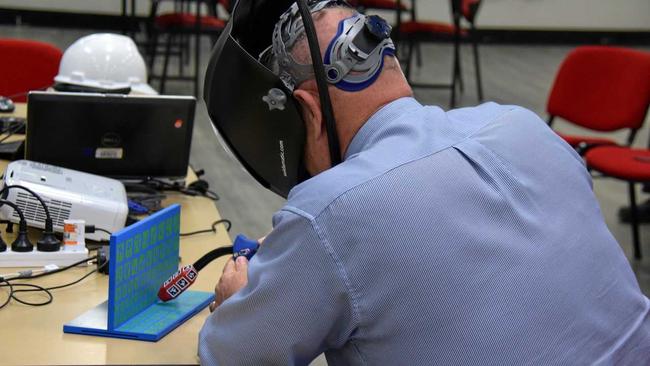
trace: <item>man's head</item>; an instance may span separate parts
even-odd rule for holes
[[[353,92],[345,90],[344,83],[330,83],[326,98],[331,94],[332,101],[322,108],[328,117],[331,103],[336,120],[336,127],[332,118],[323,119],[319,90],[326,88],[328,74],[319,75],[320,89],[316,84],[307,45],[316,45],[316,37],[309,37],[309,43],[303,36],[295,38],[289,52],[304,63],[307,77],[289,86],[280,71],[280,63],[269,63],[269,46],[276,23],[295,0],[239,0],[233,10],[230,21],[216,43],[206,71],[204,97],[209,115],[223,145],[260,184],[285,197],[294,186],[307,178],[306,170],[313,176],[331,167],[330,156],[335,159],[344,154],[351,139],[367,119],[384,105],[400,97],[411,95],[411,91],[388,46],[393,44],[387,38],[390,28],[376,17],[364,23],[355,22],[364,17],[352,18],[353,10],[337,8],[314,12],[320,47],[323,51],[325,67],[339,66],[341,70],[351,70],[342,81],[362,87]],[[336,37],[339,22],[350,17],[344,28],[362,38]],[[365,50],[356,61],[337,64],[342,55],[350,55],[357,50]],[[303,11],[305,6],[313,10],[323,1],[299,0]],[[330,154],[328,132],[334,130],[332,144],[338,140],[340,147]],[[381,57],[368,57],[376,47]],[[328,51],[330,41],[335,38],[339,41]],[[305,22],[309,29],[312,21],[310,16]],[[327,51],[333,52],[328,61]],[[303,19],[296,14],[294,19]],[[380,63],[384,68],[375,68]]]
[[[378,36],[370,41],[379,41],[374,50],[368,48],[368,42],[360,36],[361,41],[356,41],[350,36],[346,42],[343,37],[352,32],[355,25],[359,33],[368,31],[364,23],[373,20],[360,15],[352,8],[338,5],[320,9],[312,13],[315,26],[329,84],[328,90],[331,98],[341,150],[339,154],[344,155],[351,140],[364,122],[382,106],[400,97],[413,95],[394,56],[394,48],[389,38],[383,40]],[[310,174],[315,175],[331,167],[327,132],[322,116],[320,100],[317,85],[314,78],[309,46],[303,29],[287,49],[292,62],[279,62],[276,70],[284,81],[290,76],[289,86],[293,87],[293,95],[300,105],[306,129],[305,163]],[[341,48],[348,50],[356,47],[357,42],[368,51],[373,51],[365,61],[354,64],[358,59],[344,53]],[[330,72],[334,68],[337,79],[332,80]],[[336,75],[341,70],[348,72],[345,75]],[[345,65],[346,57],[353,61]],[[275,39],[278,32],[276,25]],[[336,56],[342,56],[337,61]],[[334,52],[339,52],[333,57]]]

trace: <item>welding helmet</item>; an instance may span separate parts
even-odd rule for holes
[[[372,84],[381,71],[384,55],[394,54],[394,47],[390,37],[390,26],[380,17],[367,17],[352,11],[354,15],[340,22],[337,34],[331,41],[322,59],[311,14],[331,6],[349,6],[342,0],[274,0],[239,0],[233,9],[230,20],[214,47],[206,73],[204,96],[209,115],[222,144],[259,183],[285,198],[293,186],[308,178],[304,163],[305,128],[298,102],[293,98],[293,89],[305,80],[316,79],[323,117],[328,136],[330,158],[333,166],[341,162],[339,143],[328,91],[328,84],[349,91],[361,90]],[[307,39],[312,64],[302,64],[291,57],[291,47],[300,39]]]
[[[147,73],[145,63],[132,39],[124,35],[105,33],[87,35],[79,39],[66,49],[60,63],[58,75],[54,77],[55,82],[54,89],[58,91],[77,92],[99,92],[106,93],[154,95],[158,93],[147,84]]]

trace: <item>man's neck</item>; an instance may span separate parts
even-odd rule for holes
[[[400,89],[392,89],[391,93],[378,93],[373,95],[373,98],[352,98],[344,103],[350,107],[342,111],[337,117],[337,126],[341,148],[341,156],[345,156],[347,150],[351,141],[364,124],[379,110],[388,104],[400,98],[413,96],[411,89],[407,87]]]

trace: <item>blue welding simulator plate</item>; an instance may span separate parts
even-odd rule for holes
[[[214,293],[197,291],[187,291],[173,301],[165,302],[158,300],[157,294],[161,284],[178,270],[180,221],[180,205],[172,205],[112,235],[110,239],[109,282],[108,300],[64,325],[63,329],[64,333],[71,333],[151,341],[157,341],[207,306],[214,298]]]

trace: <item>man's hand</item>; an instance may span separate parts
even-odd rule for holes
[[[210,304],[210,311],[212,312],[222,303],[228,298],[241,289],[247,284],[248,278],[247,272],[248,270],[248,260],[243,255],[234,260],[229,260],[225,266],[221,277],[215,289],[216,300]]]

